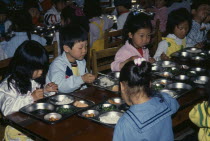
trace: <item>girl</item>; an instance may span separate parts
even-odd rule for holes
[[[131,61],[124,65],[120,73],[120,79],[119,77],[120,82],[121,90],[122,97],[125,101],[130,107],[123,115],[119,120],[115,128],[114,132],[113,141],[138,141],[142,140],[149,141],[170,141],[174,140],[173,136],[171,115],[175,113],[178,110],[179,106],[178,102],[167,94],[163,93],[162,94],[156,93],[152,93],[150,88],[151,82],[151,63],[147,62],[143,58],[139,58]]]
[[[158,45],[158,47],[154,57],[157,60],[155,61],[162,60],[169,60],[171,54],[182,49],[186,47],[186,36],[188,32],[191,27],[191,16],[189,12],[184,8],[182,8],[172,12],[169,14],[167,24],[166,29],[169,34],[165,38],[161,38],[163,39]]]
[[[210,117],[210,81],[208,81],[208,83],[206,85],[206,93],[208,96],[208,101],[203,101],[203,102],[198,104],[190,111],[189,116],[190,120],[199,127],[200,127],[200,129],[198,135],[198,140],[201,141],[209,141],[210,139],[210,121],[209,123]]]
[[[149,16],[143,13],[137,14],[135,12],[131,12],[128,17],[123,29],[123,37],[125,44],[124,46],[119,49],[115,56],[115,58],[114,62],[111,63],[111,67],[112,71],[120,71],[123,66],[128,62],[135,59],[135,58],[142,57],[146,59],[148,61],[152,62],[156,61],[154,59],[149,57],[149,51],[145,46],[149,44],[151,36],[152,27]]]
[[[33,29],[32,18],[30,14],[26,11],[18,11],[20,12],[15,12],[14,16],[12,19],[12,29],[14,32],[15,36],[11,38],[8,42],[3,42],[0,44],[4,47],[2,47],[8,58],[13,57],[15,51],[18,47],[20,45],[26,40],[34,40],[38,42],[44,46],[46,45],[46,39],[44,39],[44,38],[34,34],[31,34],[31,33]]]
[[[84,12],[85,14],[88,18],[90,23],[89,22],[90,32],[90,45],[91,49],[95,49],[97,51],[104,49],[104,31],[111,28],[113,26],[113,22],[112,20],[107,18],[107,16],[103,15],[102,16],[102,11],[100,5],[100,1],[98,0],[85,0],[84,8]]]
[[[43,88],[45,82],[45,78],[48,68],[49,61],[48,56],[46,51],[41,44],[35,41],[25,41],[20,45],[16,51],[14,56],[11,61],[10,66],[10,71],[9,76],[5,79],[3,81],[0,85],[0,106],[2,114],[6,116],[15,112],[19,111],[19,109],[38,100],[43,98],[43,94],[49,92],[57,92],[57,86],[53,83],[49,83]],[[11,140],[11,139],[15,140],[15,136],[18,136],[18,139],[22,140],[27,138],[26,136],[21,134],[20,132],[9,126],[7,126],[5,132],[5,140]]]

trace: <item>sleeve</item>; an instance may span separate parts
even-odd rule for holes
[[[92,47],[94,41],[96,41],[99,37],[99,30],[97,26],[92,23],[89,24],[90,28],[90,47]]]
[[[127,57],[124,53],[123,48],[120,48],[116,54],[115,57],[114,61],[111,63],[111,70],[114,71],[120,71],[119,64],[120,66],[120,63],[126,60],[126,56],[128,59],[128,54]]]
[[[7,84],[6,82],[5,84],[1,86],[0,94],[1,96],[0,95],[1,110],[4,116],[6,116],[13,113],[14,112],[16,112],[23,107],[29,104],[33,103],[33,99],[31,95],[32,94],[23,95],[19,94],[14,88],[8,89]]]
[[[105,16],[104,15],[104,19],[107,25],[107,29],[111,28],[113,25],[114,24],[112,19],[110,19]],[[106,30],[106,29],[105,28],[105,30]]]
[[[84,85],[84,81],[83,81],[81,76],[77,76],[71,75],[70,77],[66,78],[65,71],[66,71],[64,66],[62,62],[58,61],[59,62],[53,62],[50,67],[48,74],[48,78],[50,82],[53,82],[58,85],[58,88],[59,92],[65,93],[69,93],[75,91],[75,90],[80,88],[83,83]]]
[[[208,125],[207,118],[208,120],[208,118],[206,114],[204,104],[205,106],[205,102],[201,103],[200,103],[195,106],[194,107],[189,113],[189,117],[191,121],[199,127],[207,127]]]
[[[175,98],[173,98],[169,95],[165,93],[162,93],[162,94],[164,98],[170,106],[171,109],[173,114],[176,113],[180,106],[178,102]]]
[[[187,38],[186,43],[187,43],[186,47],[193,47],[198,43],[199,43],[198,39],[200,35],[199,36],[200,32],[198,29],[197,27],[196,29],[196,27],[192,25],[192,27],[190,31],[187,35],[187,36],[186,40]]]
[[[158,44],[158,47],[154,56],[154,58],[157,62],[158,61],[162,59],[160,57],[163,52],[166,54],[166,53],[168,46],[167,41],[164,40],[162,41]]]

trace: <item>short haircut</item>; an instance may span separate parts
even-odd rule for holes
[[[88,35],[87,31],[80,26],[78,25],[67,25],[63,27],[60,30],[60,44],[61,52],[63,52],[63,46],[66,45],[72,49],[72,47],[73,47],[75,43],[82,41],[84,41],[88,39]]]
[[[148,14],[142,13],[130,12],[130,14],[128,16],[123,28],[123,36],[124,44],[129,38],[128,33],[131,32],[133,34],[135,34],[139,29],[148,28],[152,30],[151,18],[147,15]],[[131,44],[130,40],[129,43]]]
[[[174,32],[175,27],[184,22],[187,21],[189,25],[189,31],[190,31],[192,24],[192,17],[190,13],[189,13],[187,9],[183,8],[181,8],[176,10],[175,10],[171,12],[168,16],[168,18],[166,28],[167,33],[173,34]]]
[[[92,17],[97,17],[101,16],[102,12],[102,10],[100,6],[100,1],[98,0],[85,0],[84,6],[83,10],[85,14],[88,18],[89,19],[94,18]]]

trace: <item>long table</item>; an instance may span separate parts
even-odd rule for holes
[[[56,124],[52,125],[47,124],[40,121],[32,118],[26,115],[19,112],[16,112],[6,117],[9,124],[14,127],[31,137],[37,140],[63,141],[82,141],[86,140],[95,141],[111,141],[112,139],[114,129],[91,121],[86,119],[81,118],[76,115],[69,118]],[[179,110],[173,117],[173,127],[179,126],[183,122],[189,119],[188,114],[189,112],[196,103],[201,102],[205,98],[203,89],[199,88],[187,93],[179,98],[178,101],[181,106]],[[114,97],[118,96],[118,95],[109,91],[104,90],[94,87],[90,87],[86,89],[72,94],[86,99],[94,101],[96,104],[107,99],[107,98]]]

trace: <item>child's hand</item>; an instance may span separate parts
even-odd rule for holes
[[[34,101],[36,101],[43,98],[44,96],[44,90],[42,89],[38,89],[34,91],[33,92],[31,95],[33,97]]]
[[[205,45],[201,42],[202,43],[198,43],[194,46],[197,48],[203,48],[204,46]]]
[[[170,58],[163,52],[161,55],[161,60],[170,60]]]
[[[149,57],[149,62],[152,63],[156,62],[156,60],[155,59],[151,57],[150,59]]]
[[[49,83],[45,86],[44,91],[47,92],[57,92],[58,91],[58,87],[57,84],[53,83],[55,82],[50,82],[52,83]]]
[[[83,81],[86,83],[92,83],[95,79],[96,77],[93,75],[89,73],[85,74],[82,76]]]

